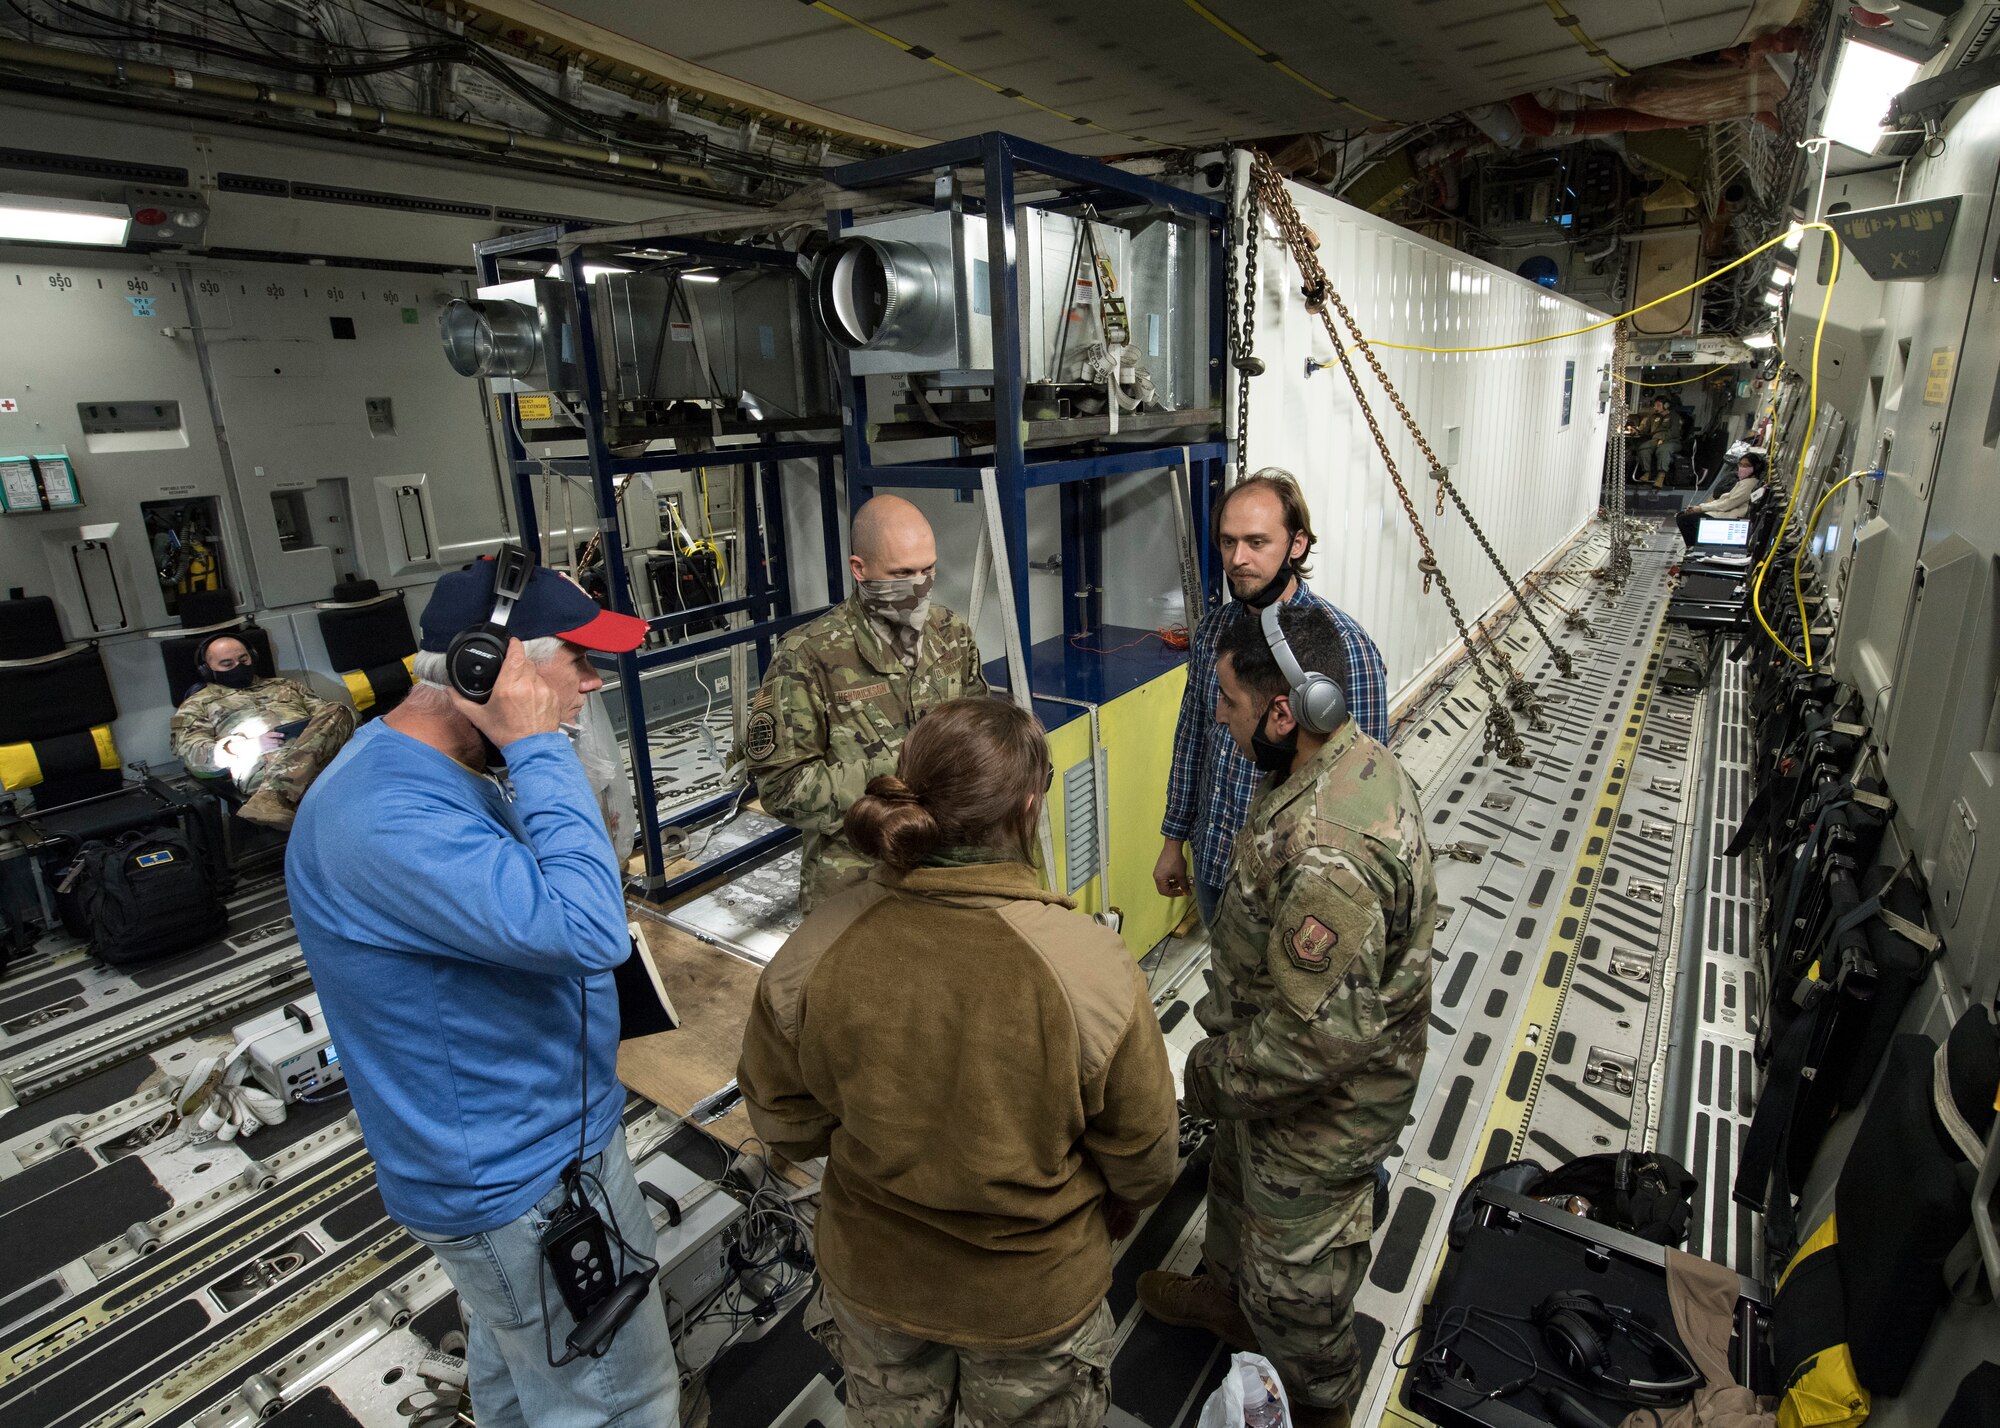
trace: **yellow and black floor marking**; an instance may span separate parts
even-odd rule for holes
[[[1372,1366],[1355,1421],[1411,1424],[1389,1353],[1416,1322],[1440,1260],[1448,1211],[1464,1183],[1492,1164],[1527,1155],[1547,1163],[1642,1142],[1650,1112],[1642,1106],[1637,1065],[1661,1009],[1652,993],[1671,940],[1642,911],[1666,922],[1685,820],[1677,810],[1689,754],[1693,699],[1658,691],[1669,540],[1634,550],[1634,576],[1620,599],[1587,610],[1598,632],[1584,650],[1573,682],[1537,668],[1551,729],[1527,736],[1538,766],[1524,774],[1482,766],[1449,770],[1425,795],[1434,846],[1451,841],[1479,858],[1470,866],[1439,858],[1441,911],[1430,1056],[1395,1176],[1388,1223],[1377,1230],[1375,1263],[1357,1301],[1357,1334]]]
[[[1487,1117],[1478,1170],[1522,1156],[1532,1116],[1553,1055],[1564,1005],[1577,974],[1583,944],[1605,869],[1611,841],[1632,774],[1665,638],[1657,637],[1639,690],[1635,694],[1607,777],[1595,803],[1583,847],[1561,901],[1564,911],[1552,928],[1523,1013],[1523,1023],[1515,1039],[1508,1076]]]

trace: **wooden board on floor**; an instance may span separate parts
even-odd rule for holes
[[[681,1020],[678,1030],[623,1042],[618,1062],[621,1080],[631,1089],[674,1114],[685,1115],[693,1105],[727,1085],[735,1076],[745,1027],[761,968],[656,920],[640,919],[644,953],[650,957]],[[734,1148],[753,1134],[747,1116],[740,1105],[723,1118],[701,1129]]]

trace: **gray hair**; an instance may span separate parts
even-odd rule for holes
[[[451,708],[446,653],[419,649],[412,659],[413,687],[403,703],[419,711],[441,711]],[[568,643],[558,636],[548,636],[522,641],[524,653],[532,663],[545,664],[563,652]]]

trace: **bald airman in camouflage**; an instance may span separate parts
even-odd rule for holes
[[[936,561],[935,538],[927,521],[912,503],[887,494],[865,502],[854,517],[849,564],[856,588],[847,600],[782,641],[752,702],[742,750],[766,813],[802,832],[801,911],[842,887],[861,880],[870,865],[843,836],[843,817],[874,777],[895,772],[902,741],[920,717],[946,701],[989,693],[973,633],[963,618],[931,601]]]
[[[190,773],[200,776],[230,775],[239,792],[249,796],[238,811],[243,818],[281,831],[289,828],[305,790],[340,750],[354,730],[353,710],[323,698],[297,680],[257,675],[251,650],[241,641],[227,635],[210,638],[200,649],[198,670],[202,683],[185,697],[171,718],[170,737],[173,749]]]
[[[1209,986],[1195,1013],[1208,1037],[1192,1049],[1183,1081],[1186,1109],[1216,1121],[1202,1276],[1154,1272],[1139,1279],[1140,1302],[1167,1322],[1205,1327],[1238,1348],[1260,1350],[1280,1369],[1299,1428],[1344,1428],[1364,1372],[1353,1330],[1352,1301],[1369,1266],[1375,1173],[1405,1125],[1426,1048],[1436,894],[1417,792],[1392,755],[1344,714],[1330,734],[1315,733],[1295,721],[1291,688],[1269,651],[1256,612],[1246,612],[1220,645],[1217,719],[1265,774],[1236,845],[1212,937]],[[1345,681],[1344,645],[1333,621],[1315,607],[1283,607],[1282,628],[1300,666]]]

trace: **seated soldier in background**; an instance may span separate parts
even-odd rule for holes
[[[198,684],[183,698],[171,721],[171,745],[189,772],[203,777],[226,773],[247,800],[238,811],[246,819],[282,831],[290,828],[305,790],[346,743],[354,728],[353,710],[322,698],[297,680],[257,676],[252,653],[244,642],[227,634],[210,637],[197,651]]]

